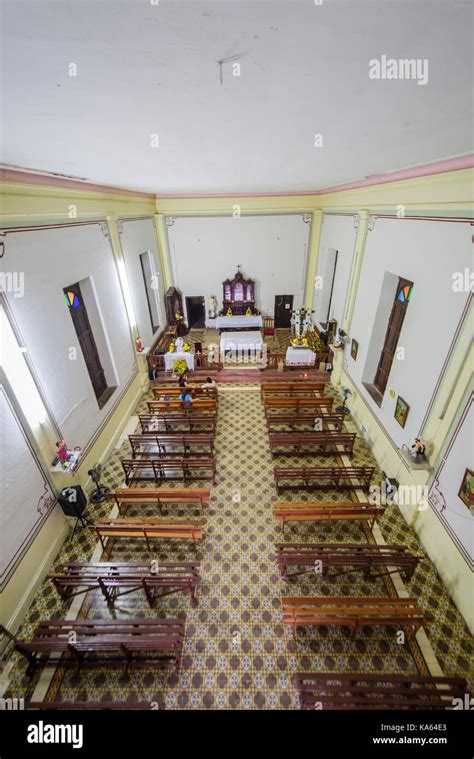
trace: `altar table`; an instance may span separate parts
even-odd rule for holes
[[[304,365],[311,366],[315,365],[316,355],[314,352],[308,348],[294,348],[289,346],[286,353],[286,358],[285,363],[288,365]]]
[[[263,350],[263,339],[260,331],[246,331],[242,332],[234,331],[234,332],[222,334],[220,342],[221,359],[224,359],[226,352],[231,352],[231,357],[234,358],[251,355],[255,357]]]
[[[242,315],[237,315],[233,316],[219,316],[212,320],[213,324],[208,326],[213,326],[220,330],[227,330],[231,329],[234,330],[252,328],[260,329],[263,325],[263,320],[261,315],[254,315],[250,316]]]
[[[190,371],[194,371],[194,354],[189,352],[179,351],[172,352],[168,352],[164,354],[165,370],[172,370],[175,361],[180,358],[184,358]]]

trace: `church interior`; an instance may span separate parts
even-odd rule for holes
[[[471,709],[473,634],[473,264],[472,46],[469,2],[447,3],[367,2],[123,0],[101,3],[7,1],[3,4],[4,40],[0,246],[1,393],[0,540],[0,697],[3,709],[109,711],[158,710],[398,711]]]

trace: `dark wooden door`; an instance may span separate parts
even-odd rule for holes
[[[274,310],[275,326],[277,328],[290,328],[291,314],[293,306],[293,295],[277,295],[275,298],[275,306]]]
[[[383,348],[380,357],[377,370],[374,381],[374,385],[383,395],[385,391],[394,356],[405,317],[413,283],[407,280],[400,278],[398,284],[394,302],[390,316],[387,329]],[[403,300],[399,297],[401,292]]]
[[[107,389],[107,383],[100,359],[84,302],[82,296],[79,284],[76,283],[64,289],[74,327],[77,335],[88,371],[93,387],[96,398],[99,399]],[[68,293],[73,293],[76,297],[71,305]]]
[[[205,326],[205,303],[204,296],[188,296],[186,300],[187,320],[189,329],[194,328],[201,328]]]

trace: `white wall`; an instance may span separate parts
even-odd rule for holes
[[[134,373],[135,355],[115,262],[109,240],[104,235],[99,225],[65,227],[15,233],[8,236],[8,249],[1,263],[5,271],[17,270],[25,273],[25,292],[22,298],[7,297],[12,311],[28,350],[53,413],[69,446],[86,446]],[[104,330],[108,340],[118,384],[118,388],[102,409],[99,409],[62,288],[92,276],[98,302],[102,313]],[[77,360],[70,360],[70,348],[76,348]]]
[[[310,226],[303,221],[301,214],[291,215],[224,217],[178,217],[168,229],[170,251],[175,285],[183,292],[183,306],[185,296],[206,296],[206,315],[209,308],[209,297],[215,294],[220,309],[222,307],[223,281],[234,276],[238,264],[242,265],[243,275],[256,281],[256,308],[273,316],[275,295],[294,294],[294,307],[302,306],[306,263]]]
[[[24,551],[29,539],[41,523],[54,502],[55,498],[17,417],[2,388],[0,395],[0,439],[2,460],[0,468],[0,501],[2,505],[0,509],[0,588],[7,579]]]
[[[471,229],[468,225],[442,222],[378,219],[373,230],[368,233],[350,333],[359,343],[358,357],[355,363],[346,348],[347,371],[356,385],[397,446],[413,441],[419,430],[468,296],[467,292],[452,292],[452,274],[471,266]],[[405,360],[394,359],[381,409],[376,405],[362,384],[362,375],[366,362],[368,346],[386,271],[415,282],[398,344],[405,349]],[[397,395],[401,395],[410,407],[405,429],[400,426],[394,417]],[[388,391],[393,388],[396,396],[391,398]]]
[[[141,220],[123,220],[123,230],[121,234],[121,244],[137,322],[138,330],[143,342],[144,347],[150,347],[153,341],[152,327],[148,307],[140,260],[140,255],[146,251],[150,252],[158,283],[157,296],[160,320],[158,332],[165,326],[164,293],[163,280],[158,253],[156,233],[151,219],[143,219]]]
[[[316,274],[323,277],[323,290],[315,289],[313,307],[316,312],[315,317],[318,313],[320,301],[324,294],[327,295],[326,290],[331,287],[331,282],[325,283],[324,278],[325,266],[329,249],[334,249],[338,251],[336,271],[331,301],[330,318],[336,319],[339,327],[341,326],[349,281],[357,231],[354,226],[354,216],[339,216],[324,214],[319,247],[317,270]]]
[[[462,416],[442,454],[440,466],[435,473],[433,482],[430,492],[430,501],[436,509],[441,520],[449,531],[453,539],[472,567],[474,560],[474,517],[470,510],[459,497],[459,491],[466,469],[473,470],[473,460],[474,402],[471,396]]]

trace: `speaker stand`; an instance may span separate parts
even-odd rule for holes
[[[72,540],[78,527],[78,526],[80,522],[81,527],[93,526],[94,522],[88,518],[82,515],[76,518],[76,523],[74,527],[73,531],[69,539]]]

